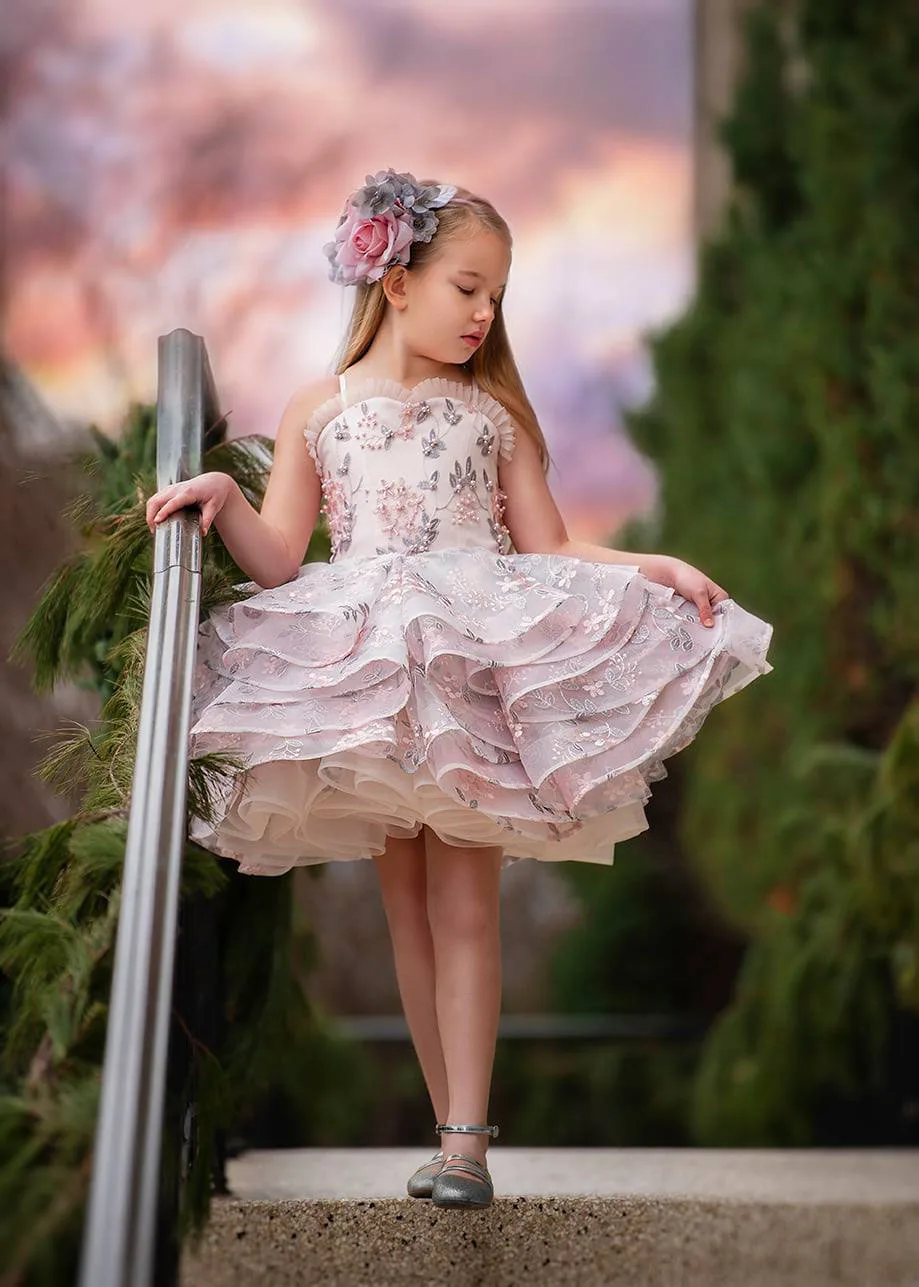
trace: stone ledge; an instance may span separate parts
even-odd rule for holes
[[[521,1148],[505,1145],[500,1139],[489,1146],[488,1159],[497,1197],[520,1196],[672,1197],[757,1202],[834,1202],[864,1204],[919,1201],[919,1152],[908,1150],[609,1149]],[[406,1178],[437,1148],[436,1139],[420,1149],[390,1148],[308,1149],[250,1152],[230,1162],[228,1175],[231,1194],[240,1199],[359,1199],[404,1198]]]
[[[919,1282],[919,1203],[870,1204],[769,1202],[642,1197],[500,1197],[485,1211],[445,1211],[409,1198],[294,1201],[215,1201],[211,1222],[196,1251],[186,1253],[181,1280],[183,1287],[345,1287],[394,1287],[436,1283],[451,1287],[669,1287],[913,1287]]]

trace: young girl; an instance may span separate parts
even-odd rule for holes
[[[408,1182],[408,1193],[444,1207],[488,1206],[494,1194],[485,1149],[498,1132],[487,1112],[500,1005],[499,882],[501,867],[522,858],[612,863],[614,843],[643,831],[650,783],[665,776],[663,761],[690,743],[711,707],[772,667],[765,661],[772,628],[746,612],[701,571],[676,558],[617,551],[571,540],[546,483],[547,448],[512,355],[502,314],[511,260],[511,232],[492,204],[464,189],[426,182],[386,170],[349,197],[327,254],[333,280],[357,291],[336,378],[321,379],[295,393],[280,421],[270,482],[258,514],[227,475],[206,473],[158,492],[147,503],[150,528],[185,506],[199,506],[204,533],[214,522],[229,552],[254,581],[251,597],[213,615],[201,628],[191,753],[222,749],[241,755],[247,770],[226,786],[213,825],[193,819],[192,837],[254,875],[280,874],[299,864],[373,858],[379,877],[404,1011],[432,1103],[442,1148]],[[331,534],[332,562],[300,566],[321,507]]]

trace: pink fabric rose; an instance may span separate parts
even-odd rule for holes
[[[340,271],[339,281],[349,284],[363,280],[372,282],[380,279],[388,267],[395,263],[408,264],[413,237],[413,220],[410,212],[390,210],[368,217],[356,207],[349,206],[345,221],[337,228],[335,235],[336,254],[335,259]]]

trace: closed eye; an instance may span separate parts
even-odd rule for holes
[[[475,293],[473,289],[467,289],[457,285],[457,289],[463,294],[467,296],[471,296]],[[497,308],[501,300],[492,298],[491,302],[495,308]]]

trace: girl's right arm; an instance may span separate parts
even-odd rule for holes
[[[200,507],[202,535],[214,521],[232,558],[248,577],[264,588],[273,588],[295,577],[301,565],[313,530],[318,519],[321,496],[320,481],[302,433],[314,409],[337,391],[337,380],[326,378],[304,387],[293,395],[284,413],[277,432],[272,469],[260,513],[250,505],[233,479],[222,473],[205,473],[157,492],[147,501],[146,518],[151,529],[180,509],[196,504]]]

